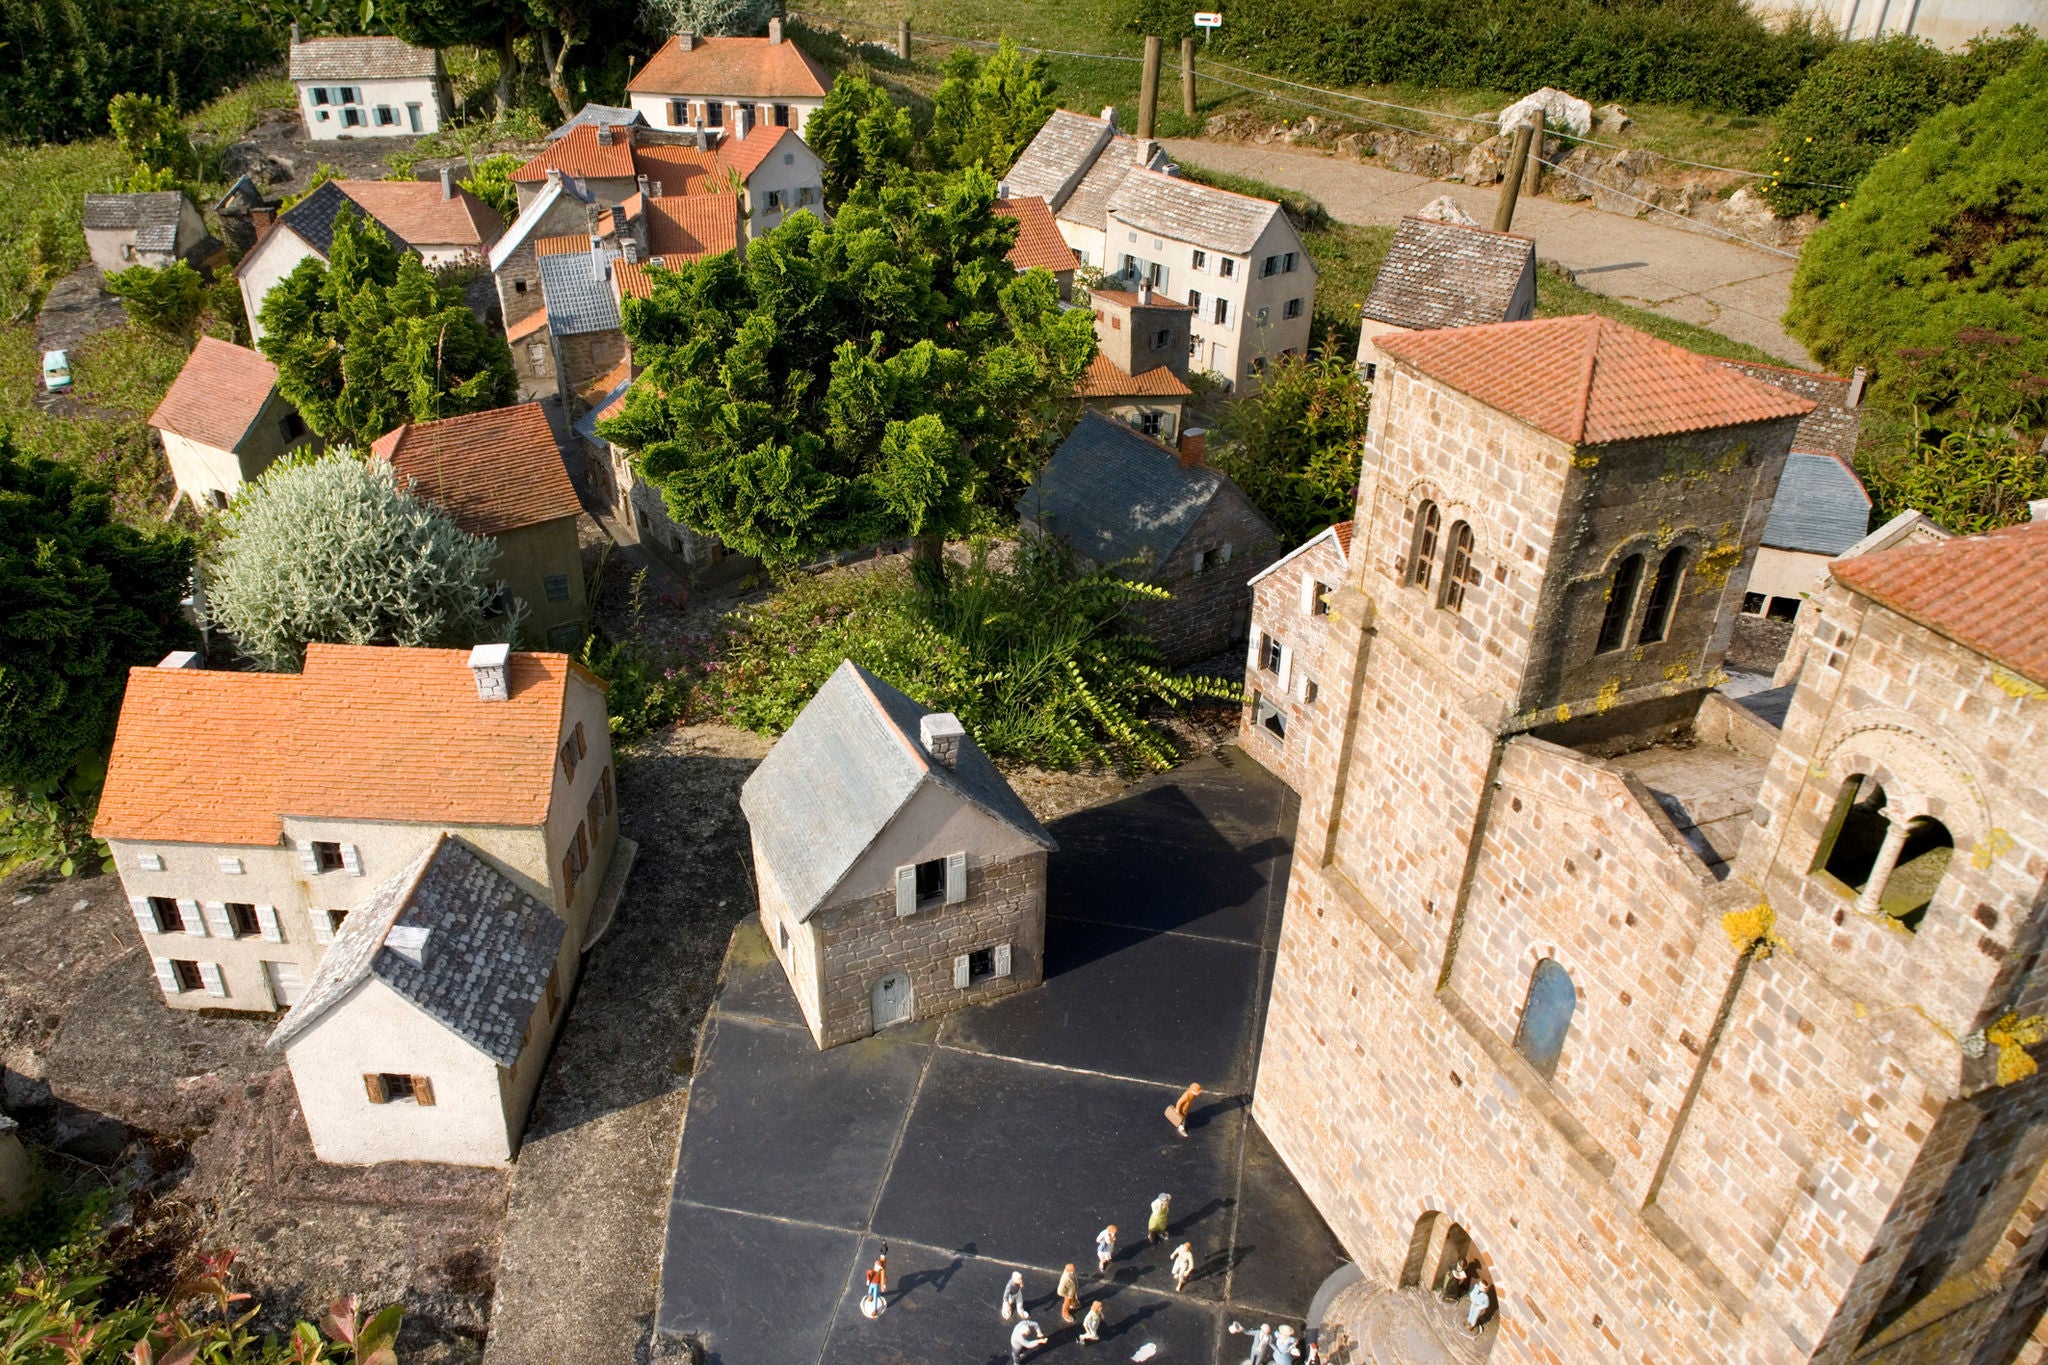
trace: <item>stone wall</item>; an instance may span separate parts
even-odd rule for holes
[[[1239,647],[1246,635],[1251,599],[1248,577],[1276,557],[1277,541],[1272,529],[1247,498],[1226,478],[1206,509],[1173,552],[1146,580],[1172,593],[1170,601],[1139,603],[1131,612],[1139,629],[1153,640],[1168,665],[1187,665]]]

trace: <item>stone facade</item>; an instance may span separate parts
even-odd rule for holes
[[[1308,758],[1313,750],[1313,724],[1296,722],[1298,716],[1325,704],[1323,692],[1323,648],[1329,629],[1328,598],[1346,579],[1344,544],[1351,530],[1349,525],[1328,528],[1252,579],[1253,597],[1246,676],[1246,701],[1238,733],[1241,747],[1298,792],[1309,775]]]
[[[1248,628],[1252,600],[1245,569],[1268,562],[1278,546],[1270,526],[1236,485],[1225,478],[1201,516],[1162,563],[1144,580],[1173,594],[1169,600],[1136,604],[1132,612],[1140,630],[1151,638],[1165,660],[1175,665],[1200,661],[1236,648]]]
[[[1297,845],[1254,1102],[1258,1122],[1371,1281],[1392,1288],[1424,1282],[1453,1232],[1498,1290],[1487,1348],[1495,1362],[2011,1361],[2040,1308],[2048,1203],[2041,1077],[1995,1087],[1991,1060],[1961,1045],[2007,1012],[2039,1013],[2048,982],[2037,969],[2048,852],[2048,801],[2032,776],[2048,758],[2040,689],[2016,686],[1986,659],[1837,586],[1777,742],[1700,695],[1713,681],[1794,423],[1789,419],[1591,448],[1549,437],[1393,361],[1380,364],[1351,554],[1320,661],[1323,698],[1288,729],[1309,744]],[[1892,819],[1939,818],[1956,850],[1915,932],[1823,869],[1840,791],[1853,774],[1883,781]],[[1625,593],[1620,646],[1602,651],[1617,564],[1632,548],[1689,550],[1655,640],[1639,634],[1658,608]],[[1422,504],[1475,533],[1461,600],[1445,605],[1441,583],[1412,582]]]

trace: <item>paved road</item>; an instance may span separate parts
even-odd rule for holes
[[[1028,1307],[1052,1340],[1032,1361],[1105,1365],[1155,1342],[1163,1362],[1236,1365],[1246,1349],[1227,1323],[1301,1322],[1316,1289],[1346,1256],[1249,1117],[1248,1101],[1291,844],[1292,794],[1243,755],[1229,751],[1137,788],[1123,799],[1055,822],[1046,983],[1039,989],[818,1053],[758,924],[739,931],[700,1055],[677,1163],[657,1321],[664,1334],[698,1337],[714,1365],[1001,1365],[1009,1332],[996,1311],[1009,1272],[1024,1272]],[[1091,1351],[1061,1319],[1051,1291],[1064,1263],[1082,1264],[1081,1299],[1105,1303],[1104,1349]],[[862,1274],[884,1240],[889,1248],[890,1306],[877,1322],[858,1313]],[[1180,1139],[1160,1112],[1190,1078],[1210,1087]],[[1146,1204],[1160,1190],[1174,1195],[1169,1245],[1146,1245]],[[1192,1241],[1198,1268],[1184,1295],[1173,1293],[1165,1264],[1171,1243]],[[1107,1278],[1094,1273],[1092,1237],[1112,1220],[1124,1234]]]
[[[1525,197],[1518,207],[1514,228],[1535,237],[1540,259],[1556,261],[1577,273],[1580,285],[1757,346],[1793,365],[1813,364],[1801,346],[1785,332],[1780,321],[1788,306],[1794,260],[1694,231],[1547,199]],[[1340,159],[1317,151],[1281,146],[1255,146],[1176,139],[1164,142],[1173,157],[1189,164],[1249,176],[1316,196],[1340,222],[1388,226],[1446,193],[1481,223],[1492,223],[1498,190],[1454,184]]]

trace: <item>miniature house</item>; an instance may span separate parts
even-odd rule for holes
[[[834,672],[742,788],[741,804],[750,822],[761,920],[819,1048],[829,1048],[904,1023],[1015,993],[1042,980],[1047,856],[1056,845],[952,714],[932,713],[850,660]]]
[[[1252,576],[1253,609],[1245,676],[1246,701],[1239,729],[1239,745],[1297,792],[1306,778],[1315,715],[1322,702],[1323,652],[1330,630],[1330,595],[1347,580],[1352,521],[1331,525]]]

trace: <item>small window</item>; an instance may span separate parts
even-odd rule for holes
[[[1269,634],[1262,633],[1260,649],[1260,667],[1265,671],[1277,674],[1282,661],[1284,647],[1281,642]]]
[[[916,902],[920,907],[943,902],[946,890],[946,862],[944,858],[938,858],[916,864]]]
[[[552,968],[544,983],[543,999],[548,1019],[552,1021],[557,1017],[561,1004],[561,995],[557,968]]]
[[[356,87],[343,87],[341,92],[344,103],[353,104],[360,104],[362,100],[360,88]]]
[[[1300,317],[1303,312],[1303,300],[1298,297],[1288,300],[1284,306],[1283,313],[1284,318],[1291,319]]]
[[[780,948],[785,952],[791,947],[791,937],[786,923],[778,923],[778,936]]]
[[[132,260],[136,259],[136,249],[134,243],[121,243],[121,255],[124,260]]]
[[[809,206],[815,202],[816,191],[814,187],[804,186],[798,189],[797,193],[798,197],[797,201],[799,206]]]
[[[1270,309],[1262,306],[1256,310],[1256,324],[1261,327],[1267,326],[1269,321]]]
[[[1376,371],[1377,367],[1375,362],[1367,362],[1365,366],[1365,378],[1367,382],[1372,382],[1376,377]]]
[[[206,987],[199,962],[190,960],[173,960],[171,964],[177,987],[180,992],[200,991]]]
[[[1200,354],[1202,343],[1199,338],[1191,336],[1188,349],[1189,356],[1192,358]]]
[[[611,814],[614,808],[614,794],[612,770],[608,764],[602,771],[600,779],[600,787],[603,798],[603,808],[606,815]]]
[[[996,953],[993,947],[972,950],[967,954],[968,962],[967,974],[970,984],[978,984],[996,978]]]
[[[377,1104],[411,1102],[421,1107],[428,1107],[434,1105],[433,1090],[430,1080],[424,1076],[395,1073],[377,1073],[364,1075],[366,1093],[370,1103]]]
[[[316,110],[316,121],[329,121],[330,117],[328,110],[324,109]]]
[[[1284,254],[1283,260],[1282,273],[1292,273],[1298,268],[1298,253],[1289,252]]]
[[[1191,264],[1193,269],[1197,271],[1207,271],[1207,253],[1200,249],[1194,249],[1191,254]]]
[[[1782,622],[1790,622],[1796,619],[1801,599],[1794,597],[1772,596],[1769,600],[1766,614],[1769,619]]]
[[[569,597],[569,583],[567,574],[551,574],[544,577],[544,594],[547,601],[566,601]]]
[[[1678,587],[1685,566],[1686,552],[1683,547],[1673,547],[1663,557],[1653,578],[1644,620],[1638,635],[1638,644],[1658,643],[1666,638],[1675,605]]]
[[[1281,257],[1274,255],[1263,258],[1260,273],[1261,278],[1269,277],[1279,272]]]
[[[392,126],[398,123],[397,111],[389,106],[380,105],[375,107],[374,114],[374,121],[377,126]]]
[[[1225,257],[1219,259],[1219,275],[1224,278],[1231,278],[1235,276],[1235,258]]]
[[[1313,705],[1319,697],[1319,685],[1317,681],[1311,678],[1305,678],[1301,690],[1301,699],[1305,705]]]
[[[315,911],[314,914],[324,914],[328,924],[330,937],[340,933],[347,920],[349,912],[344,909],[330,909],[323,911]]]
[[[341,844],[337,842],[325,841],[315,841],[312,846],[313,855],[316,871],[326,872],[343,870],[345,865]]]
[[[687,126],[688,120],[687,102],[682,100],[670,100],[668,106],[668,121],[671,127],[682,127]]]
[[[175,897],[152,896],[147,899],[157,933],[182,933],[186,929]]]
[[[774,127],[788,127],[790,122],[790,105],[778,103],[772,106],[772,121]]]
[[[572,735],[572,739],[579,759],[587,755],[587,748],[584,726],[579,722],[575,725]]]
[[[287,413],[280,419],[279,426],[281,437],[288,443],[298,440],[306,434],[308,429],[302,418],[296,413]]]
[[[706,125],[715,128],[723,126],[724,118],[724,104],[717,102],[711,102],[706,105]]]
[[[1286,732],[1286,716],[1261,693],[1255,691],[1252,698],[1253,722],[1279,739],[1284,740]]]
[[[314,106],[327,106],[330,102],[328,90],[323,87],[313,87],[309,90]]]
[[[782,158],[785,165],[794,165],[794,157],[793,153],[784,153]]]
[[[1461,610],[1467,585],[1473,576],[1471,561],[1474,538],[1468,523],[1459,520],[1451,528],[1448,538],[1445,564],[1438,591],[1438,607],[1456,612]]]
[[[1930,817],[1919,817],[1908,823],[1906,836],[1880,897],[1879,909],[1909,931],[1917,932],[1954,854],[1953,840],[1944,824]]]
[[[1140,431],[1148,437],[1159,438],[1162,428],[1162,418],[1160,412],[1148,411],[1141,414],[1139,424]]]
[[[1628,623],[1632,616],[1643,567],[1643,556],[1639,553],[1632,553],[1621,560],[1610,579],[1596,646],[1596,653],[1605,653],[1620,648],[1626,641]]]
[[[1842,784],[1827,826],[1818,845],[1810,871],[1824,872],[1854,892],[1861,893],[1871,877],[1891,824],[1884,812],[1888,800],[1882,786],[1863,774],[1853,774]]]
[[[776,191],[769,191],[766,196],[766,210],[772,212],[780,211],[782,207],[780,193]]]
[[[601,828],[604,812],[604,799],[602,790],[593,789],[586,806],[586,817],[589,825],[594,831]]]
[[[535,371],[544,373],[549,367],[549,351],[546,344],[537,342],[528,344],[527,351],[530,368]]]
[[[1158,350],[1167,348],[1171,344],[1172,336],[1170,329],[1159,329],[1153,334],[1152,349]]]
[[[1745,592],[1741,610],[1742,614],[1761,615],[1764,609],[1766,598],[1765,594],[1753,592]]]
[[[1318,581],[1311,581],[1309,596],[1309,616],[1327,616],[1330,610],[1328,596],[1332,590],[1328,585]]]
[[[406,106],[410,132],[418,133],[423,132],[422,106],[417,103],[410,103]]]
[[[1252,357],[1248,365],[1248,372],[1254,376],[1261,375],[1265,372],[1267,364],[1266,356],[1261,355]]]
[[[259,936],[261,929],[254,904],[229,902],[225,904],[231,938],[238,939]]]
[[[528,288],[528,282],[524,280],[514,280],[514,290],[515,294],[524,294]]]
[[[559,750],[559,760],[565,777],[573,782],[580,755],[573,736],[563,742]]]
[[[359,109],[349,107],[342,110],[342,122],[345,127],[358,127],[363,126],[363,116]]]
[[[1405,579],[1408,584],[1427,587],[1432,577],[1441,524],[1438,506],[1432,501],[1424,500],[1416,510],[1411,541],[1411,551]]]
[[[1202,295],[1199,290],[1189,289],[1186,301],[1193,313],[1195,321],[1199,319],[1201,313]]]
[[[1514,1045],[1534,1069],[1547,1080],[1554,1077],[1576,1005],[1576,991],[1568,972],[1552,958],[1546,958],[1536,963]]]

